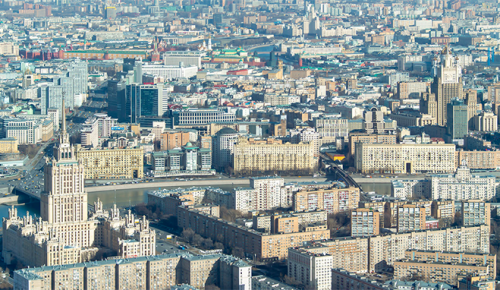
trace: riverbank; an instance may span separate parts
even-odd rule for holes
[[[249,178],[233,178],[229,179],[225,178],[226,179],[206,179],[179,181],[159,181],[113,185],[95,186],[86,186],[86,192],[93,192],[130,189],[151,189],[165,187],[196,186],[211,186],[216,187],[222,185],[226,185],[249,186]],[[313,181],[321,182],[328,181],[328,179],[324,178],[300,177],[284,177],[285,182],[315,182]],[[354,178],[355,181],[361,184],[366,183],[389,183],[395,179],[387,178]],[[412,178],[418,180],[423,179],[422,177]]]

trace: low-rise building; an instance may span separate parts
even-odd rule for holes
[[[4,154],[13,153],[19,153],[18,146],[19,144],[17,139],[12,137],[10,138],[6,138],[0,139],[0,153]]]

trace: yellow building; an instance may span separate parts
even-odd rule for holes
[[[99,148],[95,149],[89,149],[78,146],[76,154],[78,162],[84,165],[85,179],[126,179],[143,178],[143,162],[144,156],[142,147],[134,148],[123,148],[103,149]]]
[[[246,175],[250,176],[257,173],[270,174],[280,173],[295,174],[312,174],[317,167],[317,158],[314,157],[314,142],[293,144],[287,143],[283,144],[281,140],[272,139],[262,140],[256,140],[252,138],[248,139],[240,137],[234,146],[233,151],[233,167],[235,175]]]
[[[18,148],[18,142],[16,138],[3,138],[5,139],[0,139],[0,153],[19,153]]]

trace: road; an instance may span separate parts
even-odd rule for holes
[[[59,137],[57,133],[51,140],[43,144],[37,153],[20,171],[24,170],[24,177],[19,180],[19,178],[0,180],[0,188],[11,186],[27,191],[32,192],[36,195],[40,194],[44,185],[43,178],[43,168],[45,164],[45,160],[44,155],[49,158],[53,156],[53,147],[58,141]],[[67,133],[71,136],[79,134],[82,125],[80,124],[68,123]]]

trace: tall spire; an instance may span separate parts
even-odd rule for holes
[[[62,104],[62,134],[65,134],[66,132],[66,126],[65,109],[65,101],[63,97]]]

